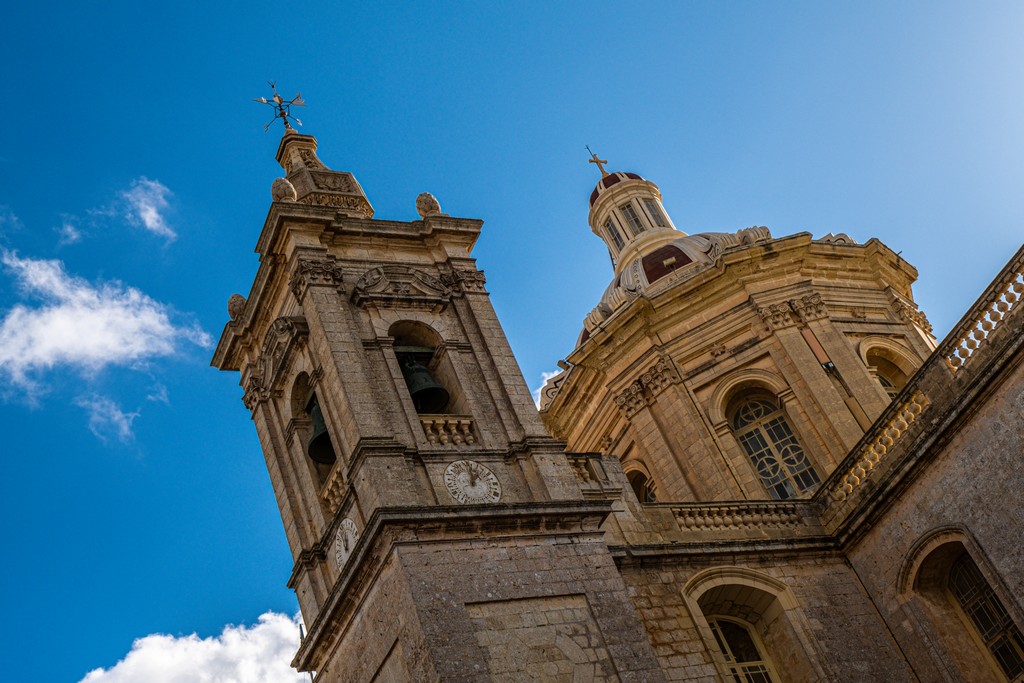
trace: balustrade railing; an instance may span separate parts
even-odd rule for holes
[[[428,442],[432,445],[469,445],[476,442],[473,417],[467,416],[444,415],[420,415],[419,418]]]

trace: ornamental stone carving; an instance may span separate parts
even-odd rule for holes
[[[296,201],[297,195],[294,185],[286,178],[278,178],[273,182],[271,190],[273,201],[285,201],[292,202]]]
[[[440,277],[442,283],[453,290],[461,292],[484,292],[485,288],[486,278],[483,271],[472,269],[457,269],[449,273],[442,274]]]
[[[828,314],[821,296],[815,292],[789,301],[789,305],[797,314],[804,323],[824,317]]]
[[[913,304],[898,298],[894,298],[891,309],[899,319],[909,321],[929,334],[932,334],[932,327],[923,312]]]
[[[257,375],[251,375],[245,385],[245,391],[242,398],[243,403],[249,411],[254,411],[260,404],[264,403],[278,394],[264,386],[261,377]]]
[[[778,303],[757,307],[757,312],[768,331],[772,331],[799,324],[804,325],[811,321],[827,316],[828,312],[823,299],[819,294],[813,292],[803,296]]]
[[[770,331],[790,326],[797,322],[794,316],[794,311],[787,302],[756,308],[757,312],[761,318],[767,330]]]
[[[430,193],[424,192],[416,197],[416,209],[421,218],[425,218],[429,216],[443,215],[438,200]]]
[[[244,312],[246,304],[246,299],[243,295],[236,293],[237,294],[232,294],[228,301],[227,307],[230,318],[233,321],[240,319]]]
[[[660,393],[671,384],[679,381],[679,377],[670,361],[663,358],[657,361],[653,366],[641,375],[640,381],[643,386],[650,394],[653,397]]]
[[[350,174],[328,171],[322,172],[311,172],[310,176],[315,186],[319,189],[340,192],[355,193],[360,192]]]
[[[437,312],[446,306],[451,297],[451,289],[440,279],[424,271],[407,266],[393,265],[385,265],[367,271],[357,281],[352,294],[353,302],[362,307],[373,305],[383,308],[425,309]]]
[[[267,387],[272,388],[276,386],[289,362],[294,351],[304,342],[308,335],[308,326],[305,320],[299,316],[290,316],[277,318],[271,325],[268,331],[258,360],[259,374]]]
[[[308,288],[319,286],[331,286],[342,292],[343,273],[341,267],[332,256],[327,258],[315,260],[309,259],[300,259],[296,265],[289,282],[289,286],[296,299],[301,303]]]
[[[630,418],[638,412],[648,404],[647,398],[644,394],[643,386],[639,380],[632,383],[625,389],[614,397],[614,401],[627,418]]]

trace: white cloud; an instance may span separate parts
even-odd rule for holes
[[[138,412],[126,413],[110,398],[97,395],[79,397],[75,403],[89,412],[89,430],[105,443],[110,437],[114,437],[123,443],[129,443],[135,438],[132,429],[132,422],[139,416]]]
[[[23,226],[19,217],[5,205],[0,205],[0,236],[6,232],[20,230]]]
[[[166,386],[160,383],[156,383],[151,389],[149,394],[146,396],[146,400],[170,405],[169,394]]]
[[[560,369],[552,372],[542,371],[540,384],[532,392],[533,399],[538,408],[540,407],[540,394],[545,384],[550,378],[554,377],[562,372]]]
[[[298,617],[293,619],[283,614],[267,612],[252,626],[226,626],[220,636],[200,639],[196,634],[181,636],[154,634],[136,640],[126,657],[109,669],[96,669],[88,673],[80,683],[219,683],[308,683],[308,675],[299,673],[290,667],[290,662],[299,645]]]
[[[82,237],[81,231],[73,224],[69,218],[65,218],[62,223],[61,227],[56,229],[60,238],[58,242],[58,246],[63,246],[73,244],[79,242]]]
[[[38,300],[40,305],[15,304],[0,320],[0,376],[5,375],[15,384],[28,388],[34,387],[33,376],[60,364],[93,373],[109,365],[133,366],[153,358],[175,354],[182,340],[208,348],[212,345],[209,335],[195,325],[185,326],[172,322],[169,308],[135,288],[116,282],[95,285],[67,273],[61,261],[20,258],[14,253],[0,250],[0,262],[15,276],[23,293]]]
[[[133,181],[129,190],[122,192],[121,197],[127,204],[125,214],[127,220],[171,241],[177,237],[176,233],[168,224],[163,214],[169,207],[168,198],[171,194],[170,189],[158,181],[141,177]]]

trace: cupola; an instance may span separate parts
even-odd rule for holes
[[[606,163],[594,154],[590,161],[597,164],[603,176],[590,196],[590,210],[588,221],[592,231],[606,243],[617,274],[621,272],[629,263],[654,251],[680,237],[680,232],[676,229],[664,208],[660,191],[657,185],[632,172],[607,172],[602,165]]]

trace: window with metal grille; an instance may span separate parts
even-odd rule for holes
[[[815,470],[796,438],[780,406],[767,398],[747,398],[735,409],[732,419],[732,428],[735,436],[746,452],[769,494],[773,499],[784,499],[796,497],[820,482]]]
[[[644,199],[643,202],[654,224],[659,227],[667,227],[668,223],[667,219],[656,201],[652,199]]]
[[[627,473],[627,478],[639,502],[644,503],[653,503],[657,501],[654,482],[642,472],[637,470],[634,470]]]
[[[1013,621],[971,557],[965,553],[952,564],[949,577],[949,590],[976,629],[978,634],[1008,680],[1017,683],[1024,680],[1024,639],[1020,630]]]
[[[605,227],[614,244],[615,244],[617,249],[621,251],[624,246],[624,241],[616,226],[611,218],[606,221]]]
[[[725,659],[730,679],[736,683],[773,683],[770,662],[762,653],[748,627],[740,622],[719,618],[713,618],[708,621],[717,644]]]
[[[895,398],[899,393],[900,391],[891,379],[880,373],[877,376],[879,382],[891,400]]]
[[[645,226],[644,226],[631,203],[627,203],[620,206],[619,209],[629,227],[635,237],[645,230]]]

